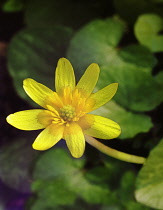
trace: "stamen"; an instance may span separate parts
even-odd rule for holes
[[[48,110],[51,111],[52,115],[55,117],[59,117],[59,114],[57,110],[55,110],[55,108],[49,105],[47,105]]]
[[[52,123],[59,124],[64,124],[67,126],[69,126],[71,122],[78,121],[80,117],[84,116],[86,114],[85,110],[86,102],[86,98],[82,97],[82,96],[81,92],[77,89],[76,88],[73,92],[72,89],[69,87],[67,87],[63,89],[62,96],[60,96],[56,93],[54,93],[55,98],[55,102],[58,106],[57,110],[56,107],[52,105],[47,105],[48,110],[51,111],[53,119]]]
[[[69,122],[73,120],[73,119],[76,115],[75,108],[74,108],[70,105],[66,105],[61,108],[60,109],[60,116],[64,121],[68,121]]]

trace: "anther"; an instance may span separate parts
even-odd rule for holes
[[[60,109],[60,116],[64,121],[68,121],[68,122],[72,121],[75,116],[76,116],[75,109],[70,105],[66,105],[61,108]]]

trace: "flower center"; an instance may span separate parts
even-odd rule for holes
[[[61,108],[60,109],[60,117],[65,121],[69,122],[73,120],[73,119],[76,115],[75,108],[70,105],[66,105]]]

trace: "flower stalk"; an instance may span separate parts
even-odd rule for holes
[[[118,151],[107,146],[98,141],[94,138],[90,136],[86,135],[85,134],[85,138],[87,142],[88,143],[92,146],[99,150],[101,152],[114,158],[127,162],[139,164],[144,164],[146,159],[143,157],[132,155],[122,152]]]

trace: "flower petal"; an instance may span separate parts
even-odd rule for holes
[[[97,92],[93,94],[88,98],[88,102],[90,101],[94,101],[94,105],[88,110],[86,111],[88,112],[92,111],[100,107],[105,104],[114,96],[116,92],[118,87],[118,83],[113,83],[105,87]]]
[[[49,125],[51,123],[52,119],[51,113],[49,111],[45,110],[37,109],[33,109],[35,110],[28,110],[17,112],[13,114],[10,114],[6,119],[8,123],[17,128],[23,130],[35,130],[42,129]]]
[[[64,134],[63,138],[65,139],[68,147],[73,157],[78,158],[79,158],[83,155],[85,148],[85,140],[82,130],[79,126],[79,125],[75,123],[71,123],[70,125],[65,127]]]
[[[46,150],[50,148],[56,144],[62,137],[63,136],[64,126],[62,125],[51,124],[40,133],[35,140],[32,146],[35,150]]]
[[[23,81],[23,87],[28,96],[34,101],[41,106],[45,108],[46,108],[46,102],[47,98],[52,97],[54,94],[54,92],[50,89],[42,84],[35,81],[35,80],[28,78]]]
[[[78,89],[85,94],[87,98],[92,92],[98,80],[100,70],[98,65],[96,63],[92,63],[86,70],[85,72],[79,81],[76,87]]]
[[[62,88],[69,87],[73,90],[75,86],[75,77],[72,65],[71,64],[66,58],[60,58],[58,62],[58,63],[55,74],[55,82],[56,92],[59,93],[64,89]]]
[[[119,136],[121,132],[121,129],[119,125],[115,122],[111,120],[100,116],[89,114],[88,114],[84,116],[78,121],[78,123],[81,127],[82,128],[84,133],[91,136],[98,138],[105,139],[111,139],[115,138]]]

